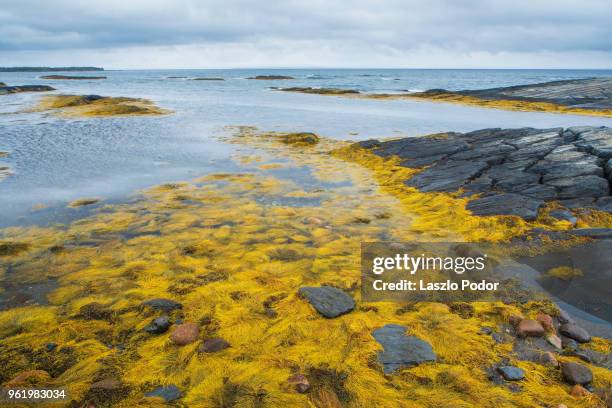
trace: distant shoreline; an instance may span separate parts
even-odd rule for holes
[[[0,67],[0,72],[48,72],[71,71],[104,71],[104,68],[98,67]]]

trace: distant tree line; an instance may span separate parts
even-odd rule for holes
[[[50,72],[61,71],[104,71],[104,68],[98,67],[0,67],[0,72],[45,72],[52,71]]]

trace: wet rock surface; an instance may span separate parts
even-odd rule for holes
[[[580,343],[584,343],[589,342],[591,338],[588,332],[584,329],[575,324],[569,323],[560,326],[559,329],[560,333],[567,337],[575,340]]]
[[[530,220],[535,218],[540,207],[547,201],[559,200],[569,208],[580,208],[589,205],[607,212],[611,208],[610,185],[612,178],[609,162],[612,157],[612,127],[580,127],[545,129],[524,128],[516,129],[484,129],[462,134],[456,132],[380,142],[371,140],[358,143],[360,147],[366,148],[383,157],[398,156],[405,167],[424,169],[407,180],[406,185],[428,192],[451,192],[463,189],[466,196],[478,195],[466,206],[476,215],[514,215]],[[552,215],[557,218],[573,222],[574,218],[572,212],[564,210]],[[597,231],[598,235],[612,235],[611,231]]]
[[[163,316],[156,318],[148,325],[143,329],[147,332],[151,334],[161,334],[166,332],[169,328],[171,324],[169,320],[168,316]]]
[[[355,302],[351,297],[341,290],[330,286],[322,286],[320,287],[303,287],[299,289],[299,295],[307,299],[318,312],[325,317],[332,318],[345,314],[353,310],[355,306]]]
[[[406,327],[394,324],[389,324],[372,332],[373,337],[383,346],[384,350],[378,353],[378,361],[382,364],[385,373],[390,374],[401,368],[415,366],[421,363],[435,361],[437,357],[430,344],[414,336],[406,335]]]
[[[456,91],[452,93],[492,100],[501,99],[507,99],[540,102],[548,102],[566,106],[602,109],[612,108],[612,78],[588,78],[586,79],[562,80],[543,83],[477,90]],[[430,90],[429,92],[449,92],[444,90]]]
[[[579,384],[583,385],[591,383],[593,379],[593,376],[591,370],[585,366],[581,364],[573,362],[567,362],[562,364],[562,371],[563,377],[568,383],[573,384]]]
[[[525,374],[524,370],[518,367],[512,366],[502,366],[497,368],[498,371],[506,381],[518,381],[523,379]]]

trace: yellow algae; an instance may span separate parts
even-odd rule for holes
[[[581,407],[604,406],[596,398],[573,399],[557,370],[513,359],[511,345],[495,343],[490,336],[477,335],[481,327],[506,323],[510,315],[532,316],[549,305],[532,301],[529,305],[475,302],[467,315],[440,303],[397,304],[392,302],[362,303],[360,292],[360,243],[366,241],[448,240],[505,241],[544,222],[526,222],[510,217],[474,217],[465,210],[465,199],[455,194],[421,193],[402,184],[414,172],[324,138],[306,149],[287,145],[273,137],[260,137],[252,131],[230,141],[261,149],[261,161],[244,161],[242,172],[207,175],[191,182],[171,183],[150,188],[128,204],[109,204],[101,211],[67,225],[47,227],[14,227],[0,230],[0,243],[26,243],[24,249],[0,258],[0,267],[25,278],[55,278],[58,286],[47,295],[51,305],[26,306],[0,312],[0,362],[4,363],[3,379],[9,380],[24,370],[45,370],[51,375],[48,386],[66,387],[72,401],[97,401],[91,384],[111,377],[122,383],[102,404],[124,407],[165,406],[161,400],[143,396],[158,386],[174,384],[184,393],[180,403],[190,406],[217,407],[480,407],[485,400],[498,407],[534,407],[559,404]],[[385,376],[375,358],[381,348],[370,332],[390,323],[406,326],[409,333],[430,342],[439,360]],[[196,342],[180,347],[171,342],[169,332],[153,335],[143,330],[159,313],[142,304],[158,297],[182,303],[182,308],[167,312],[171,321],[195,322],[201,328]],[[334,319],[324,319],[296,293],[301,286],[332,285],[346,290],[358,302],[354,311]],[[526,370],[521,393],[490,383],[486,369],[505,357]],[[310,173],[317,187],[310,189],[259,168],[280,158],[295,165],[325,170]],[[199,352],[200,342],[213,337],[223,337],[231,347],[215,353]],[[312,390],[300,395],[287,379],[296,373],[307,375]],[[594,372],[596,386],[612,386],[611,372],[584,362]],[[609,350],[610,342],[596,337],[592,346],[599,351]],[[43,348],[52,341],[59,350],[49,353]]]
[[[92,205],[97,203],[101,200],[98,198],[83,198],[72,201],[68,205],[68,207],[72,208],[76,208],[84,206]]]
[[[565,266],[561,266],[559,267],[553,268],[546,272],[546,276],[548,276],[559,279],[564,280],[570,280],[581,277],[585,274],[581,270],[576,268]]]
[[[120,116],[143,115],[158,115],[170,113],[170,111],[155,106],[153,102],[145,99],[121,97],[103,97],[95,95],[49,95],[41,98],[37,105],[30,110],[35,111],[42,111],[51,110],[59,115],[68,117],[79,116]]]

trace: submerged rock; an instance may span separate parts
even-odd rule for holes
[[[160,310],[168,313],[174,310],[182,309],[183,305],[180,303],[169,299],[161,298],[156,298],[143,302],[143,305],[152,309],[156,310]]]
[[[317,144],[320,140],[319,136],[311,132],[303,132],[299,133],[292,133],[284,134],[277,137],[282,142],[286,144],[293,145],[313,145]]]
[[[581,364],[573,362],[566,362],[562,364],[562,373],[565,380],[570,384],[579,384],[583,385],[591,383],[593,379],[593,376],[591,370],[585,366]]]
[[[390,374],[403,367],[411,367],[426,362],[431,362],[436,361],[436,354],[434,353],[430,344],[414,336],[410,336],[405,334],[407,328],[396,324],[389,324],[372,332],[373,337],[382,345],[384,350],[378,353],[378,361],[382,364],[385,373]]]
[[[322,286],[320,287],[303,287],[299,289],[299,295],[307,299],[318,312],[325,317],[332,318],[345,314],[353,310],[355,306],[355,302],[351,297],[341,290],[330,286]]]
[[[165,402],[169,402],[177,400],[181,398],[182,394],[179,388],[175,385],[171,384],[172,385],[161,386],[149,392],[145,393],[146,398],[147,397],[162,398]]]

